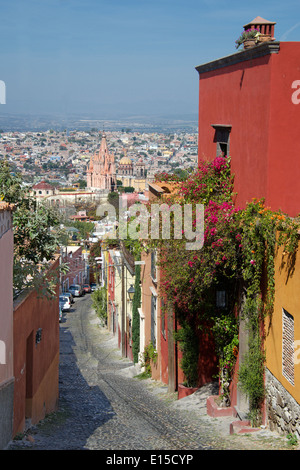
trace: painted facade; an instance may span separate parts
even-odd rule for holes
[[[167,383],[167,378],[165,375],[166,370],[163,368],[161,351],[162,342],[161,333],[161,311],[160,298],[158,290],[159,280],[159,269],[156,262],[157,256],[155,251],[151,251],[147,252],[143,252],[141,258],[143,263],[141,266],[141,302],[140,315],[141,319],[140,324],[140,340],[141,338],[140,350],[142,353],[151,342],[157,353],[157,359],[151,363],[152,377],[156,380],[160,380]]]
[[[300,170],[296,160],[300,150],[299,134],[300,130],[299,111],[300,81],[298,60],[300,51],[300,43],[271,40],[235,54],[195,67],[199,74],[199,141],[198,160],[211,160],[219,154],[230,156],[232,172],[235,177],[236,205],[242,207],[254,198],[265,198],[266,205],[273,210],[281,210],[293,217],[299,214],[300,195],[298,182],[300,175]],[[273,428],[285,433],[294,432],[300,437],[299,413],[300,409],[300,372],[297,352],[300,342],[298,293],[299,271],[298,251],[290,257],[279,251],[276,257],[275,302],[272,318],[266,322],[266,384],[267,388],[266,407],[266,422]],[[238,408],[246,410],[247,405],[235,386],[232,398],[234,403]],[[241,351],[245,347],[242,328],[240,334]]]
[[[39,295],[36,291],[21,294],[14,302],[13,326],[14,358],[14,374],[15,378],[14,399],[13,436],[25,430],[27,426],[36,424],[49,413],[57,410],[59,395],[59,309],[58,300],[59,286],[57,285],[57,296],[51,300]],[[58,258],[53,264],[51,269],[57,269],[59,262]]]
[[[121,305],[122,298],[121,289],[122,284],[121,281],[121,263],[120,252],[117,250],[109,250],[108,255],[107,277],[108,311],[108,318],[107,327],[115,336],[119,329],[119,309]]]
[[[89,275],[87,261],[87,255],[83,251],[82,246],[77,246],[68,246],[61,248],[61,263],[65,264],[68,268],[68,270],[65,274],[61,274],[60,289],[62,293],[68,291],[70,285],[78,284],[81,285],[89,281]]]
[[[122,353],[122,357],[127,357],[133,361],[132,340],[132,302],[130,299],[128,291],[135,283],[135,270],[134,259],[122,243],[121,246],[117,248],[110,247],[109,249],[105,249],[102,256],[104,260],[102,267],[102,273],[105,287],[107,288],[107,309],[108,315],[107,328],[115,335],[117,335],[118,346]]]
[[[199,74],[199,137],[198,158],[212,160],[220,150],[231,157],[231,167],[235,178],[236,204],[241,207],[253,197],[265,198],[267,206],[275,210],[279,209],[295,217],[299,211],[299,202],[300,196],[298,183],[300,175],[299,165],[295,164],[295,155],[299,154],[300,144],[298,136],[300,131],[299,115],[300,111],[299,101],[300,80],[298,60],[300,49],[300,42],[278,42],[274,41],[263,43],[254,47],[196,67]]]
[[[12,437],[13,414],[14,377],[13,358],[14,360],[13,347],[13,239],[12,218],[13,206],[4,202],[0,202],[0,257],[1,261],[0,268],[0,294],[1,298],[0,317],[0,417],[0,449],[4,449]]]
[[[298,296],[298,287],[300,280],[300,270],[299,249],[291,255],[284,253],[283,249],[279,249],[276,257],[275,296],[274,311],[272,317],[267,319],[266,329],[267,333],[265,345],[266,349],[266,369],[267,393],[266,402],[268,422],[271,428],[285,434],[294,433],[300,438],[300,313],[300,304]]]

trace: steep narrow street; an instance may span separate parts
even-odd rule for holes
[[[266,436],[257,440],[252,441],[242,436],[229,436],[229,423],[226,419],[216,434],[216,424],[208,417],[192,409],[181,407],[174,394],[168,394],[166,386],[150,380],[140,380],[134,376],[135,372],[133,365],[128,359],[122,358],[115,339],[107,330],[99,327],[99,323],[92,309],[90,295],[76,300],[71,312],[64,313],[60,328],[60,376],[59,383],[60,391],[59,410],[37,426],[30,429],[23,438],[12,442],[8,449],[53,450],[101,450],[112,451],[125,450],[129,451],[142,450],[161,451],[165,450],[182,451],[180,455],[187,455],[189,451],[212,449],[220,449],[283,448],[283,440]]]

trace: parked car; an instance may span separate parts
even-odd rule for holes
[[[96,290],[97,288],[97,284],[96,283],[92,283],[90,284],[91,290],[92,292]]]
[[[64,293],[60,295],[67,296],[70,300],[71,305],[73,302],[74,304],[74,298],[71,292],[62,292]]]
[[[91,292],[91,288],[90,284],[83,284],[83,286],[82,286],[84,291],[86,292],[84,293],[89,293]]]
[[[83,295],[83,291],[80,285],[76,284],[75,285],[71,285],[69,288],[69,292],[71,292],[71,294],[75,297],[79,297]]]
[[[63,321],[62,320],[62,308],[60,304],[59,305],[59,322]]]
[[[62,295],[60,295],[59,298],[59,303],[61,307],[62,311],[70,310],[71,304],[69,297]]]

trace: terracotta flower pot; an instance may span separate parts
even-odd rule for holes
[[[255,46],[256,44],[256,39],[247,39],[249,40],[245,40],[243,44],[244,48],[244,49],[248,49]]]
[[[267,34],[260,34],[258,38],[258,41],[261,42],[267,42],[272,40],[271,35]]]
[[[178,399],[180,399],[190,395],[194,393],[194,392],[199,389],[196,386],[195,388],[191,387],[186,387],[182,383],[178,384]]]
[[[230,416],[235,416],[236,414],[234,407],[220,407],[218,403],[220,399],[220,398],[219,394],[215,396],[209,396],[206,403],[207,407],[207,413],[208,415],[213,417]]]

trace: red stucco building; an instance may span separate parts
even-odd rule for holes
[[[58,300],[59,286],[57,285],[55,298],[49,299],[34,290],[29,292],[25,291],[14,300],[13,325],[13,335],[14,375],[15,379],[14,396],[13,437],[17,434],[25,431],[28,425],[35,425],[48,414],[57,410],[59,397],[59,309]],[[56,259],[50,268],[54,271],[58,269],[60,259]]]
[[[257,44],[250,48],[196,67],[199,75],[199,103],[198,160],[212,160],[220,153],[230,156],[232,172],[235,178],[236,205],[242,207],[254,198],[265,198],[266,205],[275,211],[280,209],[294,218],[300,211],[300,166],[298,160],[300,149],[300,61],[300,42],[279,42],[274,39],[274,24],[261,19],[263,23],[273,25],[272,34],[268,41]],[[267,341],[266,376],[286,399],[285,403],[293,403],[294,409],[293,413],[297,417],[299,406],[298,389],[291,386],[282,375],[282,354],[285,337],[283,321],[284,309],[294,312],[292,317],[294,331],[290,337],[292,341],[297,339],[296,332],[299,327],[298,308],[292,303],[297,301],[297,289],[292,291],[297,273],[296,265],[292,276],[283,282],[279,279],[282,271],[281,258],[276,259],[275,306]],[[236,387],[232,395],[232,405],[236,405],[239,411],[248,411],[247,405]],[[267,420],[277,419],[277,411],[273,407],[277,397],[271,396],[267,405],[268,413]],[[240,328],[240,352],[246,349],[246,337]],[[290,424],[279,418],[285,432],[289,432]],[[298,402],[296,407],[295,397]]]
[[[236,204],[242,206],[254,197],[265,198],[267,206],[275,210],[280,209],[292,216],[296,216],[299,211],[300,189],[299,183],[300,173],[298,158],[300,151],[300,105],[300,42],[279,42],[271,40],[250,48],[196,67],[199,75],[199,137],[198,158],[212,160],[220,150],[231,157],[232,172],[235,176]]]

